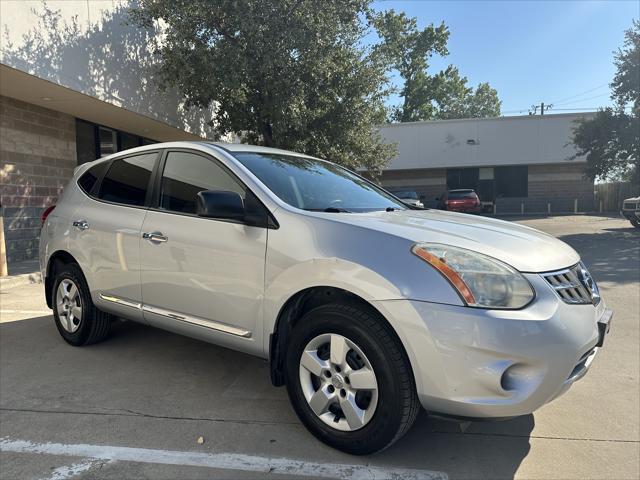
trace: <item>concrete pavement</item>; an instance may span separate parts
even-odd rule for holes
[[[262,478],[270,471],[269,478],[311,478],[323,475],[347,478],[446,478],[638,478],[640,474],[640,233],[623,220],[605,217],[572,216],[521,220],[525,224],[554,234],[577,249],[595,277],[609,306],[616,311],[612,331],[588,374],[564,396],[529,416],[499,423],[472,423],[464,429],[457,424],[433,419],[422,413],[407,436],[383,453],[368,457],[353,457],[333,450],[316,441],[299,423],[288,402],[285,390],[270,386],[268,364],[256,358],[130,322],[119,322],[107,342],[84,348],[69,347],[59,336],[42,297],[42,284],[0,291],[0,478]],[[127,455],[135,448],[144,461],[132,461]],[[105,454],[96,459],[96,448]]]

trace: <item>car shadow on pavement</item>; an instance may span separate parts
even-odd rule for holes
[[[376,461],[384,461],[393,464],[446,472],[452,478],[481,478],[510,479],[514,477],[522,461],[527,455],[530,449],[529,437],[534,427],[534,418],[532,414],[508,420],[500,421],[461,423],[430,417],[425,411],[421,411],[415,424],[405,437],[388,449],[375,457]]]
[[[617,284],[631,283],[640,281],[640,231],[632,227],[630,228],[611,228],[603,229],[601,233],[586,233],[565,235],[557,237],[568,244],[580,253],[582,261],[586,264],[590,272],[598,282],[611,282]]]
[[[128,422],[132,415],[159,419],[169,417],[177,421],[233,422],[241,429],[249,429],[251,422],[276,425],[285,438],[297,439],[285,447],[288,455],[305,460],[305,451],[323,451],[327,459],[338,464],[361,461],[324,446],[304,430],[289,405],[285,389],[271,387],[267,362],[251,356],[132,322],[116,322],[110,337],[103,343],[79,349],[63,343],[50,316],[1,324],[0,329],[0,357],[2,369],[0,407],[9,413],[28,410],[46,415],[63,404],[65,410],[83,412],[89,416],[107,411],[113,416],[114,422]],[[369,464],[393,469],[398,467],[445,472],[452,478],[512,478],[529,451],[529,436],[535,423],[532,415],[501,422],[478,422],[464,425],[431,417],[423,410],[409,433],[387,450],[366,459]],[[34,432],[24,431],[19,434],[26,440],[39,441]],[[120,441],[124,447],[128,437],[123,433]],[[270,441],[266,438],[256,440],[256,445]],[[122,412],[123,418],[119,421],[117,412]]]

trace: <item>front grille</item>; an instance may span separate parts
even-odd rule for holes
[[[591,292],[581,280],[580,271],[583,268],[580,263],[572,267],[558,271],[542,274],[543,276],[564,302],[571,304],[589,304],[593,303]]]

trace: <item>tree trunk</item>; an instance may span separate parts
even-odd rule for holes
[[[273,135],[273,131],[271,123],[267,121],[263,121],[260,123],[261,129],[261,133],[263,137],[264,145],[268,147],[274,147]]]

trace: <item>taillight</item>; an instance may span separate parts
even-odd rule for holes
[[[55,205],[54,205],[45,209],[41,215],[41,225],[44,225],[49,214],[55,209]]]

